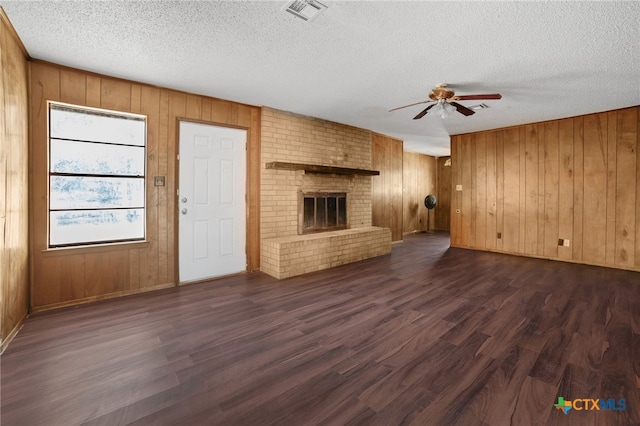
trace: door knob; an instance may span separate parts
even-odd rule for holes
[[[186,208],[183,208],[181,212],[182,212],[183,216],[185,213],[186,215],[188,210]]]
[[[187,198],[185,197],[181,199],[182,203],[186,203],[187,202]]]

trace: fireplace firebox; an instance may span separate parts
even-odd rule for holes
[[[343,192],[301,192],[299,198],[299,234],[339,230],[348,228],[347,205],[347,193]]]

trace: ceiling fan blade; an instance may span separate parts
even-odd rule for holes
[[[414,120],[419,119],[426,115],[429,110],[434,106],[437,104],[432,104],[427,107],[417,115],[413,118]]]
[[[457,111],[466,116],[469,116],[474,114],[476,112],[462,105],[455,102],[450,102],[450,104],[454,106],[457,110]]]
[[[426,100],[418,102],[411,104],[402,106],[389,110],[389,112],[391,112],[408,107],[426,103],[431,102],[433,102],[430,100]]]
[[[476,95],[467,95],[455,96],[451,99],[456,100],[497,100],[502,98],[503,97],[499,94],[480,94]]]

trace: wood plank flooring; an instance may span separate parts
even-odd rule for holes
[[[640,273],[450,248],[447,233],[409,235],[389,255],[329,270],[280,281],[258,272],[205,283],[32,315],[1,358],[1,425],[406,425],[621,425],[640,424]],[[584,403],[564,414],[553,407],[558,399],[625,399],[626,410],[578,410]]]

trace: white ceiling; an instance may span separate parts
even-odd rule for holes
[[[405,140],[405,149],[438,156],[449,155],[449,135],[547,120],[640,105],[640,2],[537,2],[323,1],[329,9],[308,23],[283,11],[286,1],[71,1],[0,1],[31,57],[104,74],[260,106],[267,106],[364,128]],[[425,105],[389,112],[391,108],[427,99],[429,89],[440,83],[448,83],[459,94],[502,93],[503,100],[484,102],[491,107],[468,117],[457,113],[445,120],[429,115],[419,120],[411,120]],[[470,106],[480,102],[468,101],[460,103]]]

